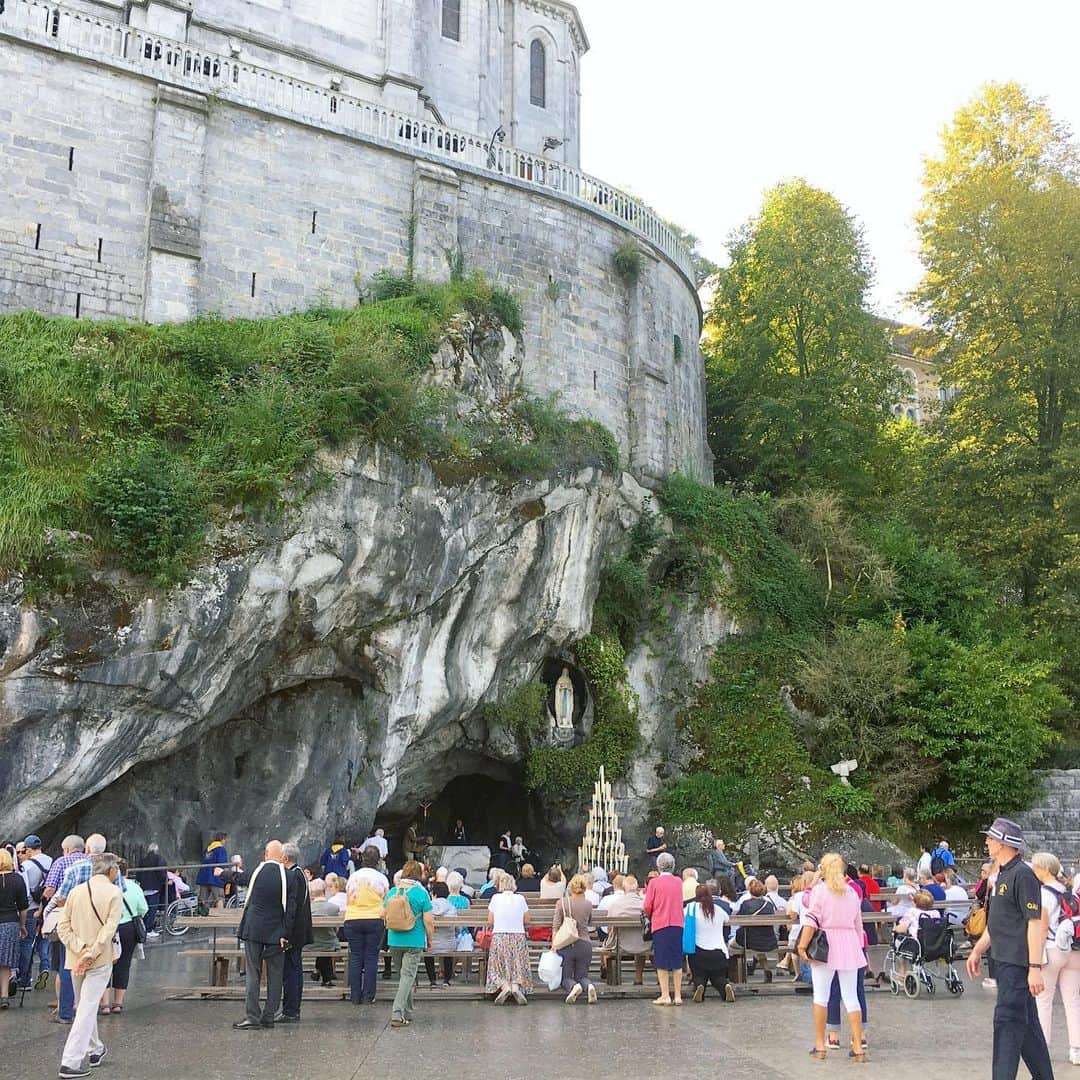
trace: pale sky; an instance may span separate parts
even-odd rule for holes
[[[878,271],[873,303],[880,314],[913,319],[902,298],[920,276],[912,218],[921,197],[922,159],[938,150],[941,129],[985,81],[1017,79],[1033,94],[1047,97],[1057,118],[1080,130],[1080,2],[1076,0],[815,0],[755,0],[576,0],[592,46],[582,63],[582,168],[604,180],[628,189],[701,238],[704,254],[723,263],[727,234],[759,209],[762,191],[782,179],[798,175],[836,195],[861,222]]]

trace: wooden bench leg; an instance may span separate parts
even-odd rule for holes
[[[216,986],[223,987],[228,984],[229,965],[229,957],[216,957],[212,961],[211,985]]]

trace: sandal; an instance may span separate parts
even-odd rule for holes
[[[110,1005],[104,1005],[99,1007],[99,1015],[110,1015],[112,1010]]]
[[[815,1047],[810,1049],[809,1054],[814,1060],[823,1061],[827,1061],[827,1050],[822,1049],[820,1050]]]
[[[123,1006],[119,1004],[114,1004],[111,1008],[112,1014],[117,1014],[123,1012]]]
[[[659,1006],[669,1006],[672,1004],[671,999],[667,998],[657,998],[652,1001],[652,1004]]]
[[[865,1063],[868,1061],[868,1057],[865,1051],[857,1052],[853,1049],[849,1051],[849,1058],[856,1063]]]
[[[830,1035],[827,1042],[827,1048],[831,1050],[835,1049],[839,1050],[841,1046],[839,1037]]]

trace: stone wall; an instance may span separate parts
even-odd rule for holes
[[[1029,811],[1016,816],[1016,820],[1022,825],[1030,852],[1049,851],[1057,855],[1065,865],[1072,866],[1080,857],[1080,769],[1048,771],[1040,775],[1043,791]]]
[[[615,434],[633,473],[648,485],[676,470],[707,478],[699,307],[692,284],[661,252],[642,240],[643,269],[637,283],[624,283],[613,272],[612,253],[632,234],[601,212],[509,177],[391,149],[361,137],[242,106],[79,59],[6,41],[0,53],[0,183],[8,196],[0,208],[0,312],[26,309],[70,316],[181,319],[207,313],[259,317],[325,304],[350,306],[357,301],[356,281],[385,268],[404,270],[412,233],[418,274],[445,278],[453,252],[519,297],[525,319],[526,382],[535,393],[557,394],[567,411],[599,420]]]

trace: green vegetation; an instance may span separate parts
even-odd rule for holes
[[[958,114],[926,172],[926,195],[918,218],[926,275],[918,296],[933,329],[920,346],[956,395],[924,429],[891,417],[888,407],[900,397],[882,328],[864,312],[871,266],[857,225],[833,197],[798,180],[769,191],[761,210],[733,239],[706,328],[710,431],[719,487],[710,490],[675,477],[660,495],[675,532],[635,577],[621,565],[607,593],[632,626],[630,599],[639,583],[717,598],[738,616],[742,634],[717,649],[712,679],[679,718],[699,755],[690,770],[660,791],[657,810],[671,823],[705,823],[729,832],[754,823],[800,839],[845,823],[894,834],[947,829],[962,840],[993,814],[1020,811],[1036,794],[1035,768],[1078,761],[1080,682],[1080,455],[1077,438],[1080,385],[1080,149],[1045,106],[1014,85],[989,86]],[[841,758],[859,761],[850,787],[836,783],[827,767]]]
[[[527,740],[534,738],[544,731],[545,723],[545,708],[548,690],[543,682],[536,680],[522,683],[497,702],[482,709],[482,717],[487,723],[506,727],[522,736]]]
[[[629,287],[635,284],[640,276],[643,265],[643,257],[640,246],[636,240],[628,236],[618,245],[613,254],[612,261],[616,275]]]
[[[730,246],[730,265],[717,275],[717,288],[709,317],[710,432],[718,479],[744,481],[774,493],[802,487],[820,485],[864,496],[871,487],[868,452],[889,420],[888,407],[899,394],[899,377],[891,361],[884,329],[864,308],[872,271],[859,227],[834,197],[797,179],[767,192],[761,211],[736,234]]]
[[[425,385],[421,378],[452,317],[463,311],[480,326],[501,324],[520,336],[522,315],[514,297],[476,275],[436,287],[383,273],[371,282],[370,301],[352,310],[323,309],[263,321],[208,318],[173,326],[83,322],[24,314],[0,318],[0,570],[22,569],[57,588],[78,584],[80,566],[116,565],[165,585],[181,580],[197,559],[210,521],[236,506],[269,511],[281,506],[287,489],[305,476],[317,448],[357,440],[391,446],[407,457],[428,460],[446,483],[485,477],[507,481],[563,474],[583,467],[619,468],[618,448],[612,435],[594,421],[569,420],[552,402],[521,396],[505,401],[491,417],[460,408],[454,392]]]

